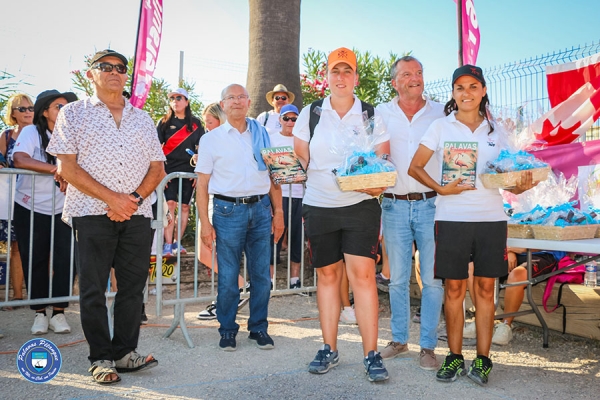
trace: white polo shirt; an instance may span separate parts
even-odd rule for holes
[[[15,194],[15,202],[31,211],[33,202],[34,212],[49,215],[60,214],[63,210],[65,195],[56,187],[54,177],[48,175],[36,176],[34,183],[32,175],[19,175],[16,183]],[[41,140],[37,129],[35,125],[30,125],[23,128],[16,141],[13,151],[13,155],[20,152],[27,154],[33,159],[42,162],[46,162],[44,151],[41,145]],[[53,211],[52,204],[52,200],[53,192],[55,192],[55,206]],[[32,185],[34,185],[34,197],[32,200]],[[46,133],[49,138],[52,136],[48,130]]]
[[[396,167],[398,174],[395,186],[389,188],[385,192],[400,195],[405,195],[409,193],[420,193],[431,192],[430,188],[418,182],[407,174],[411,162],[423,136],[434,120],[445,117],[443,110],[444,106],[426,98],[426,104],[413,117],[410,122],[398,104],[398,95],[392,101],[379,105],[376,109],[380,112],[390,137],[390,152],[391,160]],[[437,158],[433,157],[424,168],[434,180],[439,181],[440,169]]]
[[[488,123],[485,119],[477,129],[473,132],[465,125],[454,118],[456,113],[452,113],[446,117],[434,121],[422,139],[421,144],[434,151],[434,156],[440,164],[437,181],[441,183],[441,167],[445,142],[478,142],[478,149],[476,171],[476,190],[467,190],[458,195],[437,196],[435,220],[463,222],[485,222],[504,221],[509,220],[503,209],[503,201],[498,189],[486,189],[481,182],[480,177],[484,170],[487,162],[496,159],[499,154],[501,146],[500,142],[502,133],[499,126],[495,124],[493,133],[488,134],[490,128]]]
[[[254,157],[251,132],[247,129],[245,132],[241,133],[228,122],[210,131],[201,137],[198,152],[198,161],[194,172],[211,175],[208,190],[210,194],[218,194],[231,197],[239,197],[268,194],[270,188],[270,178],[267,170],[259,171],[257,162]]]
[[[293,130],[293,134],[300,139],[310,143],[310,158],[307,173],[306,191],[304,197],[303,204],[328,208],[350,206],[371,198],[372,196],[354,191],[343,192],[339,188],[332,170],[337,168],[345,162],[345,155],[333,153],[332,148],[334,144],[340,145],[339,135],[343,134],[342,127],[363,126],[362,108],[360,100],[354,95],[354,104],[347,114],[342,118],[331,108],[330,95],[324,99],[321,112],[320,120],[315,129],[313,137],[310,141],[309,119],[310,115],[310,106],[304,107],[300,114]],[[389,133],[385,132],[374,144],[379,144],[389,140]],[[375,116],[379,115],[376,109]]]

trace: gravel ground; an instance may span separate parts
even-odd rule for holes
[[[103,386],[93,383],[88,373],[87,348],[79,322],[79,311],[77,303],[68,308],[67,318],[74,332],[67,335],[46,334],[45,338],[59,345],[63,358],[63,367],[55,379],[45,384],[33,384],[21,377],[15,366],[16,353],[22,344],[31,338],[29,331],[33,315],[29,309],[0,312],[0,326],[5,336],[0,342],[0,399],[129,398],[178,399],[298,399],[302,398],[329,399],[401,398],[428,399],[440,395],[450,399],[548,399],[553,398],[600,399],[600,342],[551,332],[549,349],[542,348],[541,330],[520,324],[515,328],[515,337],[508,347],[493,346],[491,355],[494,365],[489,384],[482,388],[464,376],[450,385],[435,381],[434,372],[421,370],[417,364],[419,324],[412,324],[408,356],[387,361],[386,365],[390,374],[389,381],[379,384],[369,383],[364,375],[360,337],[356,326],[340,325],[338,345],[341,359],[340,365],[323,376],[307,374],[306,369],[320,345],[321,341],[315,297],[292,296],[272,297],[270,308],[270,331],[277,348],[269,351],[260,350],[246,338],[245,322],[248,316],[248,307],[244,308],[237,317],[242,327],[238,336],[238,349],[234,352],[223,352],[218,349],[217,321],[199,321],[194,317],[203,308],[199,305],[186,307],[186,318],[195,347],[189,349],[179,329],[168,339],[161,338],[172,319],[172,308],[165,309],[162,318],[154,316],[154,295],[147,308],[150,323],[141,330],[139,352],[152,352],[159,361],[157,368],[132,374],[121,374],[122,381],[115,385]],[[380,331],[379,345],[383,348],[390,339],[388,294],[381,294]],[[440,341],[436,353],[440,359],[448,350],[445,342]],[[464,347],[465,360],[475,357],[474,347]]]

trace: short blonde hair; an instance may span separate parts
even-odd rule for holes
[[[33,107],[34,103],[28,95],[21,93],[11,95],[7,101],[6,108],[6,112],[3,118],[4,122],[9,126],[16,126],[17,122],[13,115],[13,108],[19,107],[25,100]]]
[[[226,116],[224,112],[219,103],[211,103],[205,107],[202,113],[203,121],[205,116],[206,115],[210,115],[219,120],[221,125],[222,124],[226,122]]]

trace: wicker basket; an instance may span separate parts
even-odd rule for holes
[[[503,189],[508,189],[516,187],[516,182],[524,171],[514,171],[512,172],[493,174],[480,174],[479,176],[485,188],[492,189],[498,188]],[[547,178],[551,167],[546,167],[542,168],[538,168],[527,170],[533,172],[533,181],[545,181]]]
[[[534,237],[533,234],[533,230],[531,229],[531,225],[519,224],[508,224],[508,237],[513,238],[530,239]]]
[[[352,191],[358,189],[378,188],[395,186],[396,182],[397,172],[393,171],[391,172],[384,172],[367,174],[348,176],[340,176],[336,177],[339,186],[342,191]]]
[[[597,230],[598,226],[596,225],[583,225],[563,227],[551,226],[534,225],[532,226],[535,239],[550,240],[567,240],[586,239],[593,238]]]

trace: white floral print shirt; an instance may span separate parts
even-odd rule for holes
[[[59,113],[50,143],[47,148],[48,152],[55,155],[64,154],[76,154],[78,164],[96,181],[111,190],[120,193],[131,193],[137,189],[147,174],[152,161],[164,161],[165,157],[158,139],[153,121],[146,112],[133,107],[126,99],[120,127],[118,128],[108,107],[95,96],[68,104]],[[84,194],[72,185],[68,185],[62,219],[70,222],[72,217],[106,214],[107,204],[100,200]],[[152,218],[151,203],[147,201],[142,204],[134,215],[141,215]]]

